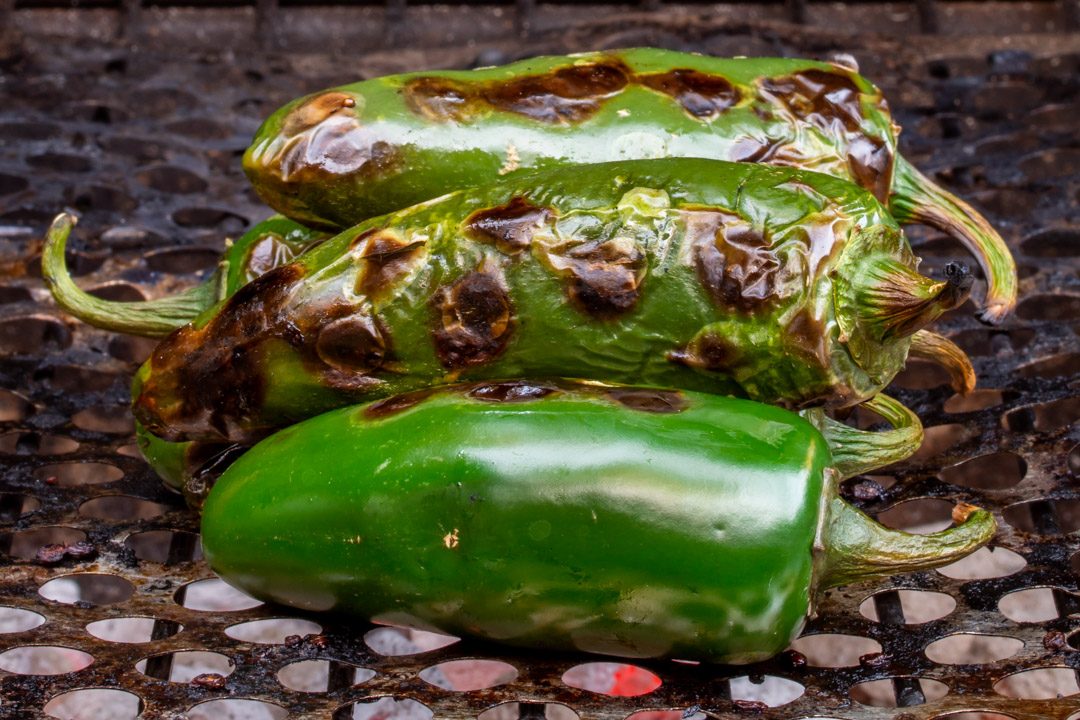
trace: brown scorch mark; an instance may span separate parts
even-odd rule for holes
[[[672,97],[692,117],[703,120],[715,117],[738,102],[741,95],[730,81],[720,76],[691,69],[674,69],[663,73],[635,74],[620,60],[611,60],[556,68],[546,73],[520,77],[509,80],[480,83],[428,76],[415,78],[406,83],[403,90],[407,105],[414,113],[435,121],[469,122],[481,114],[493,111],[511,112],[541,122],[553,124],[579,123],[595,115],[605,101],[617,95],[633,83]]]
[[[158,345],[151,359],[152,370],[133,406],[135,417],[152,432],[167,440],[182,439],[183,432],[192,427],[213,430],[223,438],[238,439],[244,435],[236,426],[238,420],[258,412],[263,403],[266,387],[260,352],[267,337],[281,335],[282,312],[293,289],[306,273],[302,265],[290,264],[272,270],[239,289],[203,327],[188,325],[173,332]]]
[[[515,196],[506,204],[480,210],[469,215],[464,224],[466,234],[473,239],[492,244],[501,252],[508,255],[514,255],[528,249],[531,243],[534,229],[541,225],[551,214],[550,210],[533,205],[523,197]]]
[[[862,135],[856,135],[849,144],[848,153],[848,166],[856,183],[868,190],[882,203],[887,203],[891,192],[894,156],[887,144],[878,138]]]
[[[669,352],[668,361],[695,369],[713,372],[725,372],[738,365],[741,355],[739,348],[713,331],[703,331],[693,338],[685,347]]]
[[[347,373],[369,373],[382,367],[388,355],[388,335],[371,316],[355,313],[332,321],[322,326],[317,332],[316,351],[318,358],[332,368]]]
[[[825,327],[821,320],[815,317],[809,310],[804,308],[788,323],[784,330],[783,337],[784,345],[792,350],[804,359],[826,369],[830,366],[830,360]]]
[[[511,300],[502,277],[497,271],[483,267],[459,279],[451,285],[441,287],[432,298],[438,315],[433,335],[436,351],[443,366],[449,369],[461,369],[490,362],[504,350],[512,334],[514,322]]]
[[[538,400],[558,392],[558,388],[533,382],[521,381],[507,381],[509,382],[487,383],[474,386],[467,392],[467,396],[480,400],[492,402],[524,402]]]
[[[654,413],[668,414],[681,412],[687,408],[688,404],[684,395],[677,391],[660,390],[633,388],[612,388],[607,391],[608,397],[620,404],[628,408],[639,411]]]
[[[351,247],[363,247],[359,255],[365,261],[360,269],[355,286],[355,292],[376,300],[384,298],[394,286],[414,269],[423,262],[426,248],[424,243],[419,241],[407,241],[397,233],[386,229],[372,229],[358,235],[351,243]]]
[[[281,133],[287,137],[293,136],[317,125],[341,110],[354,108],[356,104],[355,99],[347,93],[334,91],[315,96],[303,102],[288,113],[282,124]]]
[[[777,78],[767,78],[760,81],[761,90],[790,112],[797,119],[806,121],[825,131],[834,130],[837,123],[850,132],[860,130],[863,118],[860,100],[862,94],[848,72],[840,69],[830,71],[815,69]]]
[[[419,404],[429,397],[439,391],[435,388],[427,388],[411,392],[397,395],[373,403],[365,407],[362,411],[363,418],[371,420],[382,419],[403,412]]]
[[[730,81],[718,75],[704,73],[691,69],[674,69],[666,72],[635,76],[635,81],[652,90],[668,95],[677,101],[690,116],[700,119],[713,118],[739,102],[740,94]]]
[[[555,124],[580,122],[595,114],[600,109],[602,100],[621,91],[629,81],[628,71],[622,63],[610,62],[563,67],[542,75],[526,76],[500,82],[478,83],[427,76],[411,79],[404,87],[405,102],[413,112],[436,121],[466,122],[481,114],[494,110],[510,112],[542,122]]]
[[[684,212],[688,242],[693,249],[693,257],[699,279],[715,304],[726,309],[747,313],[752,313],[777,299],[777,277],[781,268],[780,260],[770,246],[769,240],[759,231],[737,216],[721,210],[690,210]]]
[[[629,237],[616,237],[609,240],[587,241],[544,250],[544,260],[549,267],[564,278],[567,295],[574,306],[591,317],[603,320],[613,319],[633,309],[638,300],[646,269],[646,255],[642,248]]]

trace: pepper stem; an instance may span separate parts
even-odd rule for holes
[[[996,530],[997,524],[989,511],[964,503],[959,503],[953,508],[952,517],[956,526],[933,534],[917,535],[886,528],[835,495],[829,500],[826,508],[827,518],[815,549],[818,554],[822,589],[865,580],[890,577],[898,574],[937,568],[963,558],[989,542]]]
[[[56,217],[47,234],[42,257],[42,275],[57,304],[66,311],[83,321],[98,328],[152,338],[160,338],[189,322],[220,299],[226,274],[226,268],[223,262],[206,281],[175,296],[140,302],[120,302],[101,299],[82,290],[73,281],[66,266],[65,257],[66,242],[77,220],[74,216],[64,213]]]
[[[986,306],[980,315],[985,321],[999,323],[1015,306],[1017,297],[1017,273],[1013,258],[1003,239],[975,209],[936,184],[899,156],[896,160],[893,191],[888,208],[899,223],[924,223],[960,240],[977,259],[988,281]]]
[[[907,459],[921,446],[923,439],[923,427],[916,414],[897,401],[883,394],[879,394],[865,402],[864,406],[882,416],[894,427],[891,431],[873,432],[857,429],[828,417],[821,408],[814,408],[803,411],[802,415],[822,433],[832,452],[834,467],[844,480]]]
[[[948,338],[926,330],[920,330],[913,335],[909,351],[909,356],[937,363],[949,372],[951,388],[963,395],[970,393],[976,386],[976,375],[970,360],[965,352]]]
[[[966,267],[956,263],[948,263],[945,268],[946,280],[935,281],[920,274],[895,259],[879,256],[869,261],[864,267],[865,276],[856,288],[857,300],[855,304],[861,321],[877,335],[880,342],[910,336],[948,311],[961,305],[970,294],[972,279]]]

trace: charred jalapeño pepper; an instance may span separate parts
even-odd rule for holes
[[[851,68],[803,59],[759,58],[724,59],[650,48],[639,48],[530,59],[503,66],[470,71],[427,71],[381,77],[312,94],[284,105],[263,124],[244,157],[244,168],[263,200],[280,212],[308,224],[339,228],[464,187],[485,184],[526,170],[625,159],[683,156],[800,167],[852,180],[873,193],[900,222],[927,223],[962,241],[979,261],[989,284],[984,317],[996,322],[1016,304],[1016,267],[1002,239],[977,211],[924,176],[897,153],[898,128],[879,89]]]
[[[923,277],[896,223],[872,196],[845,181],[796,169],[682,158],[581,166],[571,178],[561,171],[536,172],[458,193],[360,224],[248,284],[222,304],[167,337],[136,377],[134,411],[147,430],[167,440],[253,441],[275,429],[343,404],[467,378],[567,376],[698,389],[792,406],[856,404],[880,391],[903,365],[917,330],[965,298],[971,279],[959,270],[940,282]]]

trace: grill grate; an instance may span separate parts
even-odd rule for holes
[[[349,55],[260,53],[241,48],[177,53],[158,40],[136,50],[116,42],[51,43],[26,20],[23,41],[0,69],[0,396],[0,549],[6,556],[0,592],[0,717],[31,717],[107,705],[100,717],[239,717],[350,717],[354,704],[395,697],[358,708],[357,717],[424,717],[420,703],[440,718],[470,718],[505,702],[494,718],[623,718],[640,710],[673,710],[635,720],[718,717],[962,720],[1066,718],[1080,708],[1079,694],[1074,613],[1080,612],[1080,428],[1080,154],[1075,129],[1080,107],[1080,39],[1064,34],[991,38],[978,30],[1001,25],[1002,5],[968,4],[969,38],[942,43],[926,36],[905,43],[875,35],[849,35],[842,28],[868,9],[834,6],[834,29],[662,12],[604,16],[564,6],[559,29],[536,27],[526,41],[505,35],[474,45],[433,41],[430,50],[349,51]],[[844,486],[851,499],[893,526],[926,528],[958,499],[993,509],[1001,526],[993,553],[954,568],[832,590],[794,653],[742,669],[641,661],[663,684],[638,697],[612,697],[581,689],[610,681],[610,666],[563,674],[597,656],[525,653],[466,640],[420,653],[432,638],[259,606],[222,592],[198,555],[198,519],[158,483],[134,450],[126,405],[129,375],[153,344],[88,328],[64,317],[47,298],[35,256],[44,226],[65,205],[82,214],[70,260],[83,285],[111,298],[154,297],[193,283],[215,260],[223,240],[265,215],[239,171],[239,156],[261,118],[293,95],[409,66],[490,64],[527,54],[651,43],[720,54],[817,55],[849,51],[884,89],[905,128],[903,145],[910,160],[983,209],[1011,244],[1020,266],[1022,301],[1016,314],[999,328],[981,326],[967,305],[938,324],[974,358],[981,389],[968,399],[953,397],[935,368],[913,363],[889,391],[918,412],[929,429],[927,445],[912,462]],[[965,253],[960,246],[914,227],[909,235],[932,272]],[[147,14],[143,38],[177,37],[198,28],[198,14]],[[517,672],[512,681],[487,689],[462,693],[437,686],[508,679],[506,665],[433,665],[467,659],[504,662]],[[409,8],[411,33],[439,38],[441,9]],[[315,27],[343,10],[312,7],[304,18]],[[1056,4],[1035,4],[1017,12],[1057,12]],[[1009,640],[949,640],[972,633]]]

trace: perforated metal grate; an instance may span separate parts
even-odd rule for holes
[[[181,28],[145,28],[139,51],[113,41],[56,43],[29,32],[0,65],[0,546],[6,556],[0,590],[0,717],[39,717],[46,709],[63,717],[208,717],[423,717],[470,718],[504,702],[496,717],[622,718],[641,710],[673,710],[635,720],[689,717],[979,719],[1068,718],[1080,705],[1077,677],[1080,560],[1080,223],[1080,39],[1049,33],[994,38],[976,33],[946,42],[925,36],[907,43],[855,33],[844,22],[867,11],[833,6],[836,25],[799,31],[793,26],[661,13],[595,19],[565,6],[563,27],[476,44],[334,55],[173,48],[156,38],[182,36]],[[890,392],[917,410],[928,428],[926,445],[916,458],[875,478],[857,478],[844,488],[853,501],[892,526],[932,528],[958,499],[993,509],[1001,526],[993,551],[949,569],[831,591],[795,651],[758,665],[734,668],[641,661],[662,683],[636,697],[614,697],[590,691],[610,687],[615,667],[567,671],[603,657],[526,653],[463,640],[428,652],[432,638],[262,606],[220,589],[198,554],[198,518],[162,487],[133,449],[126,390],[131,373],[153,343],[93,330],[68,319],[53,306],[38,275],[39,238],[53,214],[67,206],[82,215],[70,259],[82,285],[110,298],[139,299],[189,285],[213,264],[224,240],[265,215],[239,172],[239,157],[261,118],[287,99],[318,88],[406,67],[488,64],[527,54],[651,43],[720,54],[856,55],[865,74],[882,84],[904,130],[902,146],[910,160],[983,209],[1008,240],[1020,264],[1022,299],[1016,314],[1000,327],[980,326],[967,305],[938,324],[973,356],[981,389],[968,398],[953,397],[936,368],[912,364]],[[931,269],[967,256],[958,245],[915,227],[909,236]],[[439,9],[411,11],[412,22],[439,23]]]

